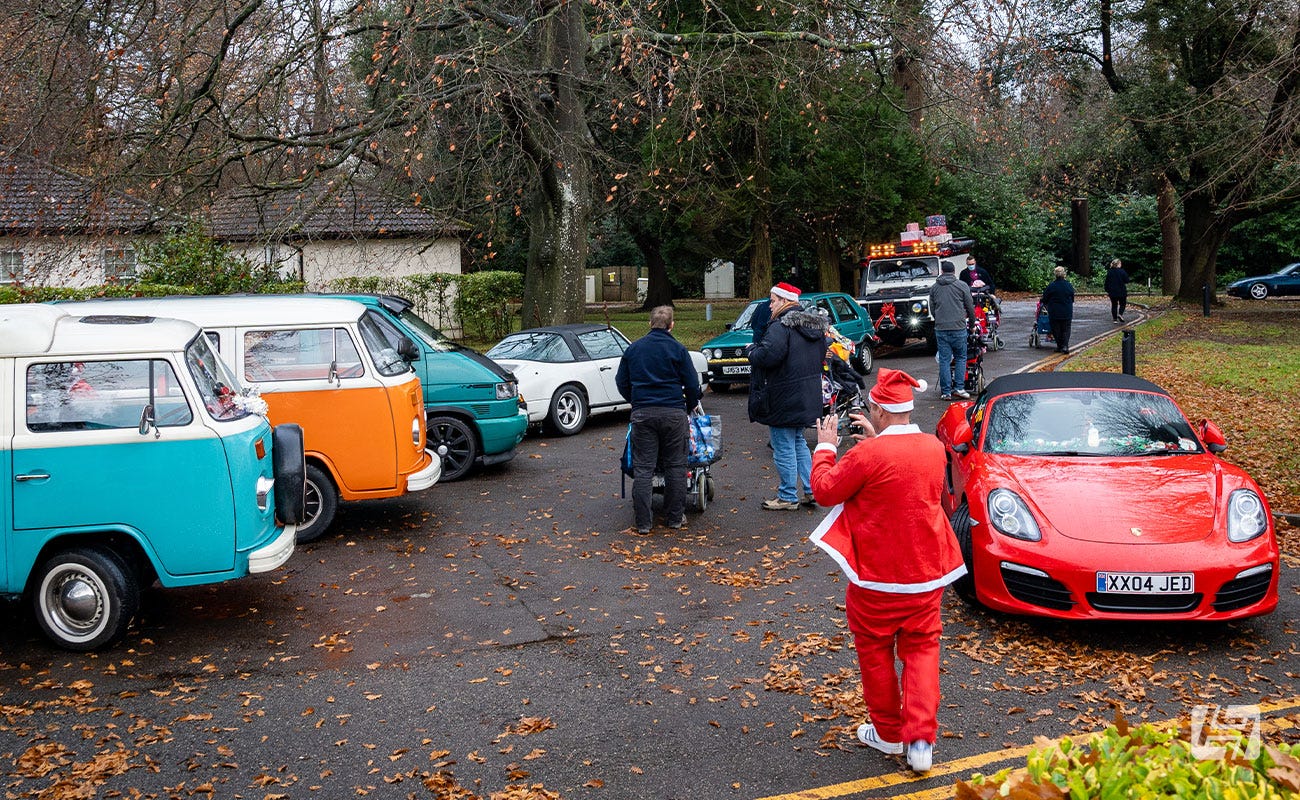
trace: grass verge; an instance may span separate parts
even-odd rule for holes
[[[1153,319],[1136,327],[1136,374],[1168,389],[1190,419],[1208,418],[1221,426],[1230,445],[1225,457],[1246,469],[1262,486],[1274,512],[1300,514],[1300,400],[1300,318],[1300,303],[1285,301],[1230,301],[1207,317],[1198,310],[1175,306],[1156,310]],[[1119,337],[1105,339],[1106,344],[1069,359],[1060,369],[1117,372],[1121,368],[1111,346]]]

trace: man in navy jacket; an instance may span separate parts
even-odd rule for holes
[[[633,467],[633,508],[637,534],[648,534],[652,526],[652,479],[657,467],[663,470],[665,483],[664,502],[665,525],[670,528],[685,528],[686,475],[688,431],[687,411],[700,403],[701,393],[698,377],[686,348],[671,335],[675,313],[671,306],[658,306],[650,311],[650,331],[631,345],[624,354],[616,375],[616,387],[631,404],[631,440]]]

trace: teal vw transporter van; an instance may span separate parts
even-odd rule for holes
[[[442,482],[463,478],[477,465],[484,466],[504,462],[513,458],[527,428],[527,410],[514,377],[491,360],[469,348],[456,344],[415,312],[411,301],[391,295],[347,294],[337,296],[361,302],[385,315],[418,345],[419,357],[412,365],[419,377],[423,390],[426,413],[427,448],[442,457]]]
[[[279,568],[294,551],[296,526],[304,514],[304,459],[302,433],[295,424],[270,428],[259,397],[247,395],[195,325],[177,320],[113,314],[81,316],[52,305],[0,305],[0,470],[7,474],[0,484],[0,600],[26,600],[45,636],[65,649],[85,651],[111,645],[125,634],[139,606],[141,591],[157,580],[164,588],[217,583]]]

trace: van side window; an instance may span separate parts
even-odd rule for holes
[[[244,334],[244,370],[246,379],[253,382],[329,379],[332,367],[340,377],[355,377],[363,374],[363,365],[358,351],[347,330],[342,328],[318,328],[310,329],[258,331],[249,331]]]
[[[29,366],[26,373],[26,416],[28,429],[34,432],[138,428],[145,407],[152,404],[157,427],[172,427],[188,425],[193,421],[193,414],[177,376],[166,360],[130,360],[42,363]]]

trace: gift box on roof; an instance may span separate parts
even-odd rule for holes
[[[924,230],[925,236],[930,237],[939,236],[948,233],[946,225],[936,225],[932,226],[927,226]]]
[[[930,215],[926,217],[926,227],[946,227],[946,215]]]
[[[900,242],[909,242],[920,241],[922,233],[919,230],[901,231],[900,238]]]
[[[915,231],[919,231],[920,227],[918,223],[906,223],[905,230],[910,232]]]

